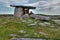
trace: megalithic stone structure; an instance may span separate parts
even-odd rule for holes
[[[36,7],[29,6],[25,6],[17,5],[11,5],[9,6],[15,7],[14,16],[16,17],[20,17],[24,15],[25,14],[29,14],[29,9],[35,9]]]

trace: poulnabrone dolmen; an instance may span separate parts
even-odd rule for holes
[[[24,15],[25,14],[29,14],[29,9],[35,9],[36,7],[29,6],[25,6],[17,5],[11,5],[9,6],[15,7],[14,16],[16,17],[20,17]]]

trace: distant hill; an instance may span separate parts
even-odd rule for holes
[[[15,15],[11,14],[0,14],[0,18],[2,16],[6,17],[10,16],[11,17]]]
[[[37,14],[35,15],[42,16],[51,17],[53,19],[60,19],[60,15],[49,15],[41,14]],[[0,14],[0,18],[2,16],[6,16],[4,17],[9,16],[14,16],[14,14]]]

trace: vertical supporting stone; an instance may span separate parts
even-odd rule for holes
[[[14,16],[17,17],[21,17],[23,13],[23,8],[20,7],[16,7],[15,9]]]

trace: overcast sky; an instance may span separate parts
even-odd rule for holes
[[[31,6],[35,6],[37,8],[34,10],[29,10],[32,11],[36,14],[40,14],[53,15],[60,15],[60,0],[0,0],[0,14],[13,14],[14,12],[15,7],[14,9],[14,7],[10,7],[11,4],[16,5],[23,5],[27,6],[27,5]]]

